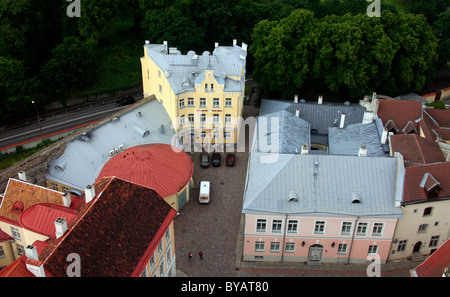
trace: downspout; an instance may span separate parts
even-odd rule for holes
[[[285,227],[283,235],[282,250],[281,262],[285,261],[284,260],[285,243],[286,232],[287,228],[287,220],[288,214],[286,214],[285,217]]]
[[[358,220],[360,219],[360,216],[357,216],[357,218],[355,222],[354,230],[353,231],[351,243],[348,256],[346,264],[347,265],[349,264],[351,253],[353,245],[355,234],[357,227]]]

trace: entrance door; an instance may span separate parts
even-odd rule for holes
[[[413,252],[413,253],[420,252],[421,247],[422,243],[423,242],[419,241],[414,245]]]
[[[322,258],[323,248],[323,246],[321,245],[312,245],[309,249],[308,261],[313,262],[320,262]]]

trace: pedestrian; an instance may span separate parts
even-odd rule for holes
[[[199,256],[202,261],[203,258],[203,252],[201,251],[199,251]]]
[[[190,251],[188,254],[188,259],[190,260],[192,258],[192,254]]]

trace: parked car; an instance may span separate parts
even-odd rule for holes
[[[221,161],[221,157],[220,153],[216,153],[218,152],[212,154],[212,166],[216,166],[214,167],[220,166]]]
[[[235,164],[235,158],[236,160],[235,154],[231,153],[229,153],[228,155],[227,153],[226,160],[226,166],[234,166]]]
[[[210,182],[208,181],[202,181],[200,182],[199,199],[199,203],[209,203],[210,201]]]
[[[125,97],[116,101],[116,105],[119,106],[123,106],[135,103],[135,100],[133,96],[128,96],[126,97]]]
[[[200,166],[204,168],[206,168],[210,166],[209,158],[208,154],[204,153],[203,152],[200,156]]]

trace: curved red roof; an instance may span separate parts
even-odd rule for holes
[[[194,167],[190,156],[183,151],[170,145],[164,144],[149,144],[130,148],[116,155],[107,162],[101,171],[97,179],[98,180],[104,177],[116,176],[127,181],[145,186],[154,189],[161,197],[166,198],[178,192],[188,184],[192,176]]]

